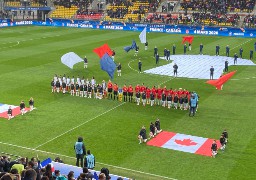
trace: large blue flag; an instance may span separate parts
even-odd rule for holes
[[[100,61],[101,68],[104,72],[105,70],[111,78],[112,80],[113,78],[116,67],[116,65],[110,56],[106,53],[102,56],[102,57]]]
[[[136,49],[137,46],[135,41],[133,39],[132,44],[133,45],[124,47],[124,49],[127,53],[128,52],[132,49]]]

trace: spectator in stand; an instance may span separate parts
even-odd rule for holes
[[[87,167],[84,167],[83,169],[83,173],[84,173],[86,178],[88,179],[90,179],[88,178],[93,179],[93,177],[94,177],[92,173],[90,172],[89,171]]]
[[[74,173],[73,171],[70,171],[67,176],[67,180],[75,180]]]

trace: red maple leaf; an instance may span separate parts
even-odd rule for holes
[[[197,145],[197,143],[192,141],[191,139],[185,139],[181,140],[175,139],[175,143],[180,145],[187,146],[192,146]]]

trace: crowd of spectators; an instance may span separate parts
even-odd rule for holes
[[[238,0],[193,0],[194,1],[188,0],[182,0],[184,1],[180,4],[182,9],[186,12],[189,10],[195,11],[210,12],[215,14],[219,13],[236,12],[248,12],[248,13],[252,12],[255,5],[255,0],[242,0],[244,1]]]
[[[52,3],[56,6],[58,5],[59,6],[63,6],[67,8],[70,8],[72,6],[76,6],[82,9],[83,8],[85,9],[86,8],[91,4],[93,0],[56,0]]]
[[[159,6],[160,2],[160,0],[145,0],[135,1],[117,0],[109,0],[111,1],[106,1],[110,3],[109,7],[107,10],[107,16],[111,19],[124,19],[129,21],[130,22],[135,21],[133,20],[140,21],[141,21],[142,17],[148,12],[155,12]]]
[[[252,15],[251,14],[247,15],[244,19],[244,26],[248,28],[255,28],[256,26],[256,15]]]
[[[37,158],[33,157],[29,160],[30,159],[22,157],[14,160],[13,160],[8,156],[4,155],[0,157],[0,180],[75,180],[74,173],[75,172],[71,171],[67,174],[61,174],[60,170],[55,169],[55,171],[49,163],[45,168],[40,168],[40,162]],[[83,169],[82,169],[79,177],[77,177],[77,180],[92,180],[95,176],[95,175],[91,173],[89,169],[87,167],[83,167]],[[100,180],[107,180],[111,178],[109,175],[109,170],[106,168],[101,168],[100,173],[97,177]],[[58,156],[56,159],[55,157],[55,162],[64,163]],[[121,180],[124,179],[120,177],[117,179]]]

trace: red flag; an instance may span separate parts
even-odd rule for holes
[[[221,90],[222,90],[222,88],[223,84],[229,80],[236,72],[237,71],[233,71],[220,77],[219,79],[215,80],[207,80],[209,81],[205,82],[216,87],[216,89]]]
[[[112,51],[108,45],[106,44],[103,45],[99,47],[94,49],[93,52],[95,52],[101,59],[106,52],[109,56],[112,56]]]
[[[183,36],[182,38],[183,38],[182,43],[183,45],[186,41],[190,44],[192,44],[194,37],[195,36]]]

